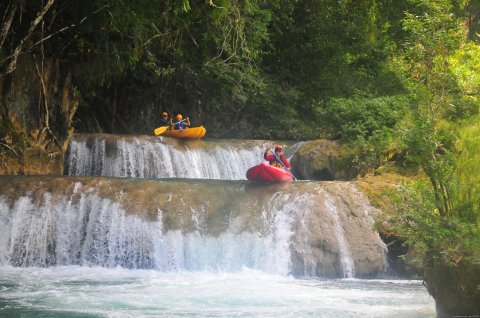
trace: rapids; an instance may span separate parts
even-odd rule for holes
[[[244,268],[240,271],[232,273],[203,271],[197,272],[162,272],[154,270],[129,270],[121,268],[108,269],[99,267],[70,266],[51,268],[1,268],[0,283],[2,290],[0,294],[0,316],[7,317],[191,317],[308,317],[343,318],[347,317],[396,318],[436,318],[433,302],[419,281],[338,279],[332,280],[295,279]]]

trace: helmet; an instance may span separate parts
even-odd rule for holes
[[[176,117],[176,118],[181,120],[183,118],[181,114],[178,114]]]
[[[168,116],[168,113],[167,112],[163,112],[162,115],[163,116]]]
[[[279,145],[278,145],[276,146],[275,147],[275,152],[279,151],[283,151],[283,147]]]

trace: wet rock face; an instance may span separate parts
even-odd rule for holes
[[[305,144],[301,146],[291,159],[292,169],[297,178],[311,180],[323,180],[327,181],[336,180],[353,180],[359,173],[352,167],[351,160],[346,154],[345,150],[338,142],[326,140],[317,140]]]
[[[426,287],[435,300],[436,304],[437,315],[441,318],[452,317],[477,317],[480,313],[480,304],[479,300],[480,296],[480,279],[478,274],[480,270],[480,265],[468,266],[464,262],[460,262],[455,268],[450,268],[442,264],[432,264],[428,269],[424,270],[423,275]]]
[[[373,228],[372,220],[370,216],[376,210],[369,203],[367,198],[350,183],[342,182],[329,182],[317,190],[317,198],[315,207],[311,210],[314,216],[310,218],[310,226],[308,230],[311,236],[310,243],[313,259],[317,261],[315,271],[316,276],[327,277],[369,277],[377,275],[385,270],[386,263],[385,254],[386,248]]]

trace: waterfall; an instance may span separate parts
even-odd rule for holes
[[[162,271],[220,271],[235,272],[247,267],[281,275],[348,277],[382,272],[384,268],[384,245],[372,229],[359,193],[351,183],[332,183],[303,182],[272,184],[260,184],[243,181],[163,180],[127,179],[96,177],[31,177],[0,177],[0,265],[25,266],[42,266],[73,265],[156,269]]]
[[[207,233],[205,221],[206,214],[192,207],[191,217],[195,224],[196,230],[186,233],[179,229],[165,230],[161,208],[158,210],[157,219],[153,222],[126,212],[125,208],[110,199],[99,197],[97,193],[80,191],[81,185],[77,183],[71,196],[63,195],[56,197],[46,191],[41,198],[36,199],[31,195],[21,196],[10,206],[4,197],[0,197],[0,265],[29,266],[73,265],[114,267],[119,266],[130,268],[152,268],[164,271],[191,270],[240,271],[244,266],[282,275],[289,274],[290,251],[289,247],[292,219],[289,215],[294,205],[279,209],[266,207],[262,215],[264,228],[259,232],[245,231],[239,232],[235,229],[242,220],[234,217],[223,232],[216,236]]]
[[[247,169],[261,162],[264,149],[273,142],[232,140],[205,141],[201,140],[183,141],[171,138],[144,136],[76,135],[71,141],[65,160],[66,177],[0,177],[0,265],[27,266],[43,266],[72,265],[156,269],[162,271],[239,271],[245,267],[282,275],[341,277],[370,276],[380,273],[385,269],[384,244],[373,230],[368,212],[371,208],[366,198],[349,182],[299,182],[265,184],[243,181]],[[301,142],[287,148],[286,156],[291,157]]]
[[[354,277],[354,264],[352,259],[350,250],[345,238],[345,233],[343,229],[339,218],[338,213],[336,206],[332,202],[331,198],[327,197],[325,201],[325,204],[331,214],[333,222],[333,226],[336,238],[338,240],[339,254],[340,263],[343,274],[343,277],[349,278]]]
[[[263,152],[268,144],[272,145],[272,141],[242,141],[238,140],[220,141],[205,141],[201,140],[183,141],[165,137],[137,136],[136,137],[99,135],[74,135],[70,143],[65,162],[66,166],[65,173],[74,176],[105,176],[143,178],[189,178],[235,180],[245,179],[245,172],[251,167],[263,161]],[[287,152],[286,156],[291,156],[296,148],[292,146],[292,151]]]

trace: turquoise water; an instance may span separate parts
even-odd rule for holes
[[[150,270],[131,270],[120,268],[110,268],[73,266],[42,268],[16,268],[0,266],[0,317],[223,317],[436,317],[434,302],[420,281],[410,280],[375,280],[341,279],[337,280],[303,279],[269,274],[247,268],[235,273],[211,272],[165,272]]]

